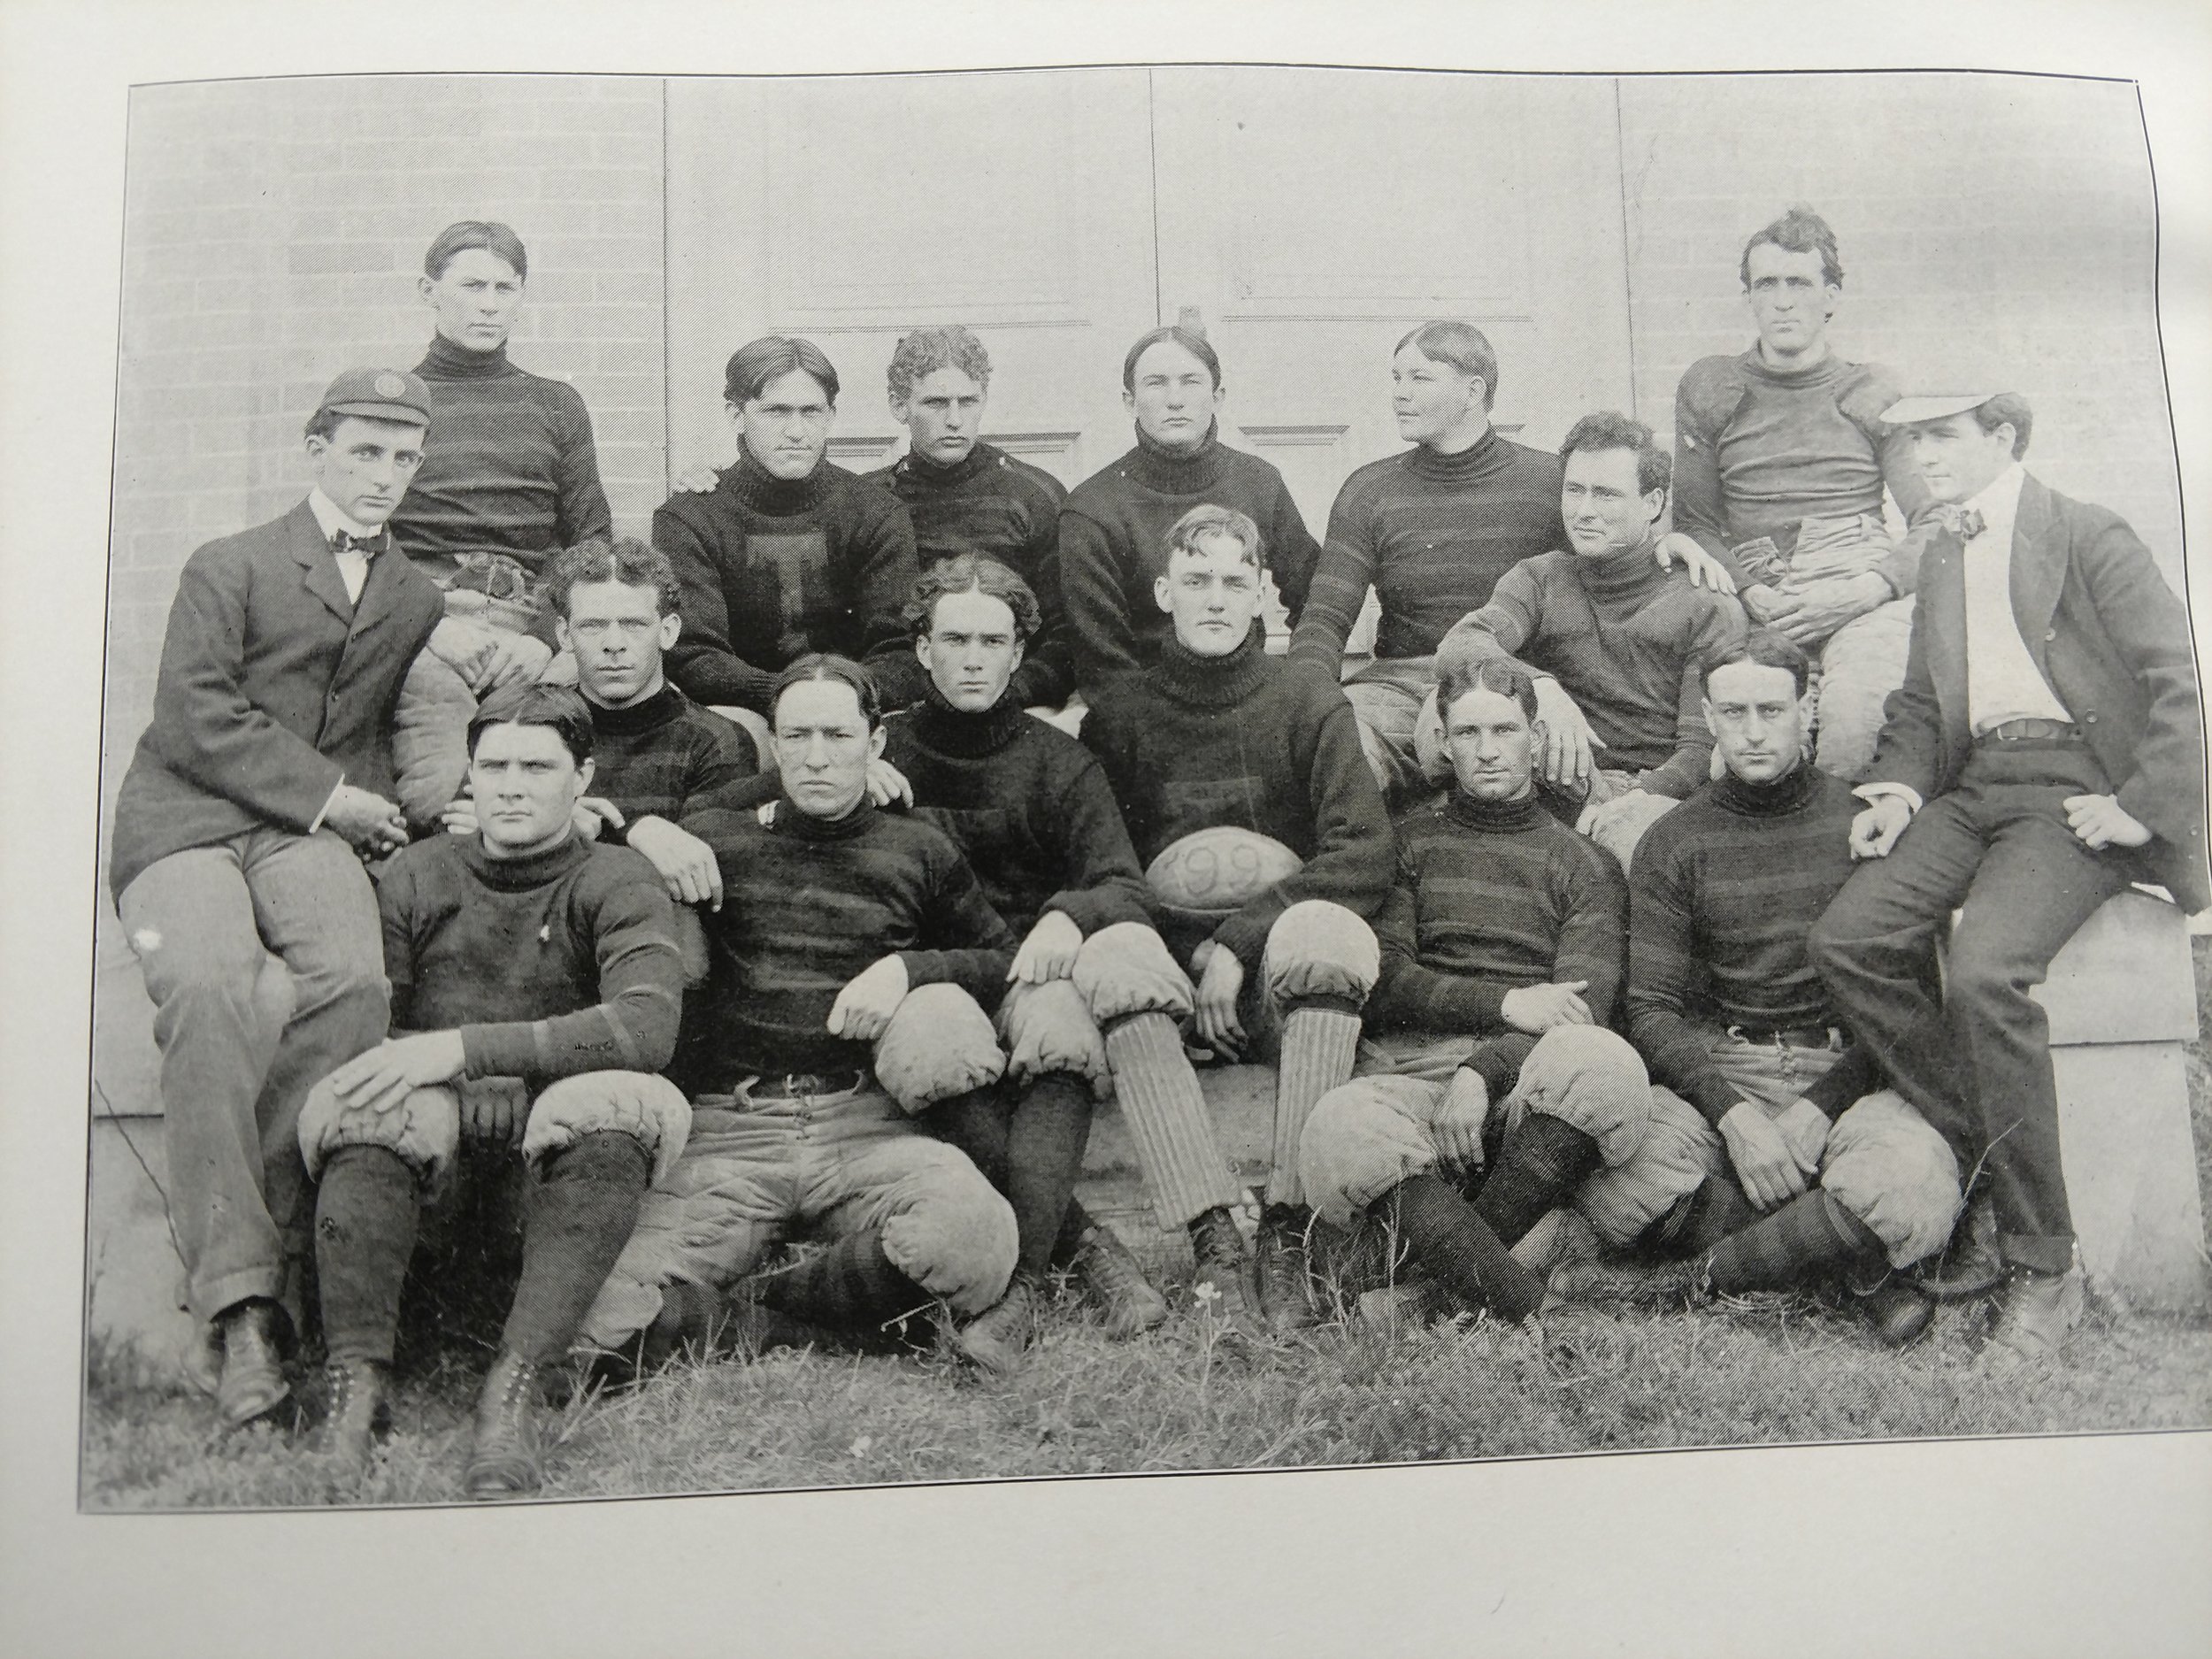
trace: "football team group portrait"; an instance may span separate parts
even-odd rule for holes
[[[1646,1445],[1712,1341],[1732,1436],[1959,1432],[1973,1402],[2030,1400],[2058,1427],[2094,1427],[2103,1389],[2189,1418],[2205,1254],[2183,1056],[2197,1029],[2185,919],[2208,908],[2203,705],[2180,577],[2175,461],[2156,357],[2146,152],[2101,88],[1976,91],[1941,111],[1951,78],[1867,77],[1867,157],[1835,78],[1605,91],[1379,74],[1134,69],[1032,90],[951,75],[870,88],[447,82],[139,89],[128,203],[111,680],[97,1020],[143,1064],[96,1069],[92,1261],[167,1333],[134,1348],[94,1320],[92,1503],[505,1500],[626,1490],[596,1433],[665,1440],[717,1388],[764,1440],[818,1440],[825,1482],[943,1411],[975,1411],[1048,1449],[1099,1433],[1119,1376],[1221,1419],[1243,1378],[1299,1415],[1225,1442],[1083,1443],[1087,1471]],[[117,1482],[152,1425],[230,1474]],[[101,1248],[103,1181],[140,1181],[142,1255]],[[990,111],[987,148],[929,157],[967,98]],[[2016,142],[2080,104],[2073,163]],[[1550,1426],[1480,1432],[1491,1386]],[[1417,1428],[1348,1427],[1366,1386]],[[241,480],[217,511],[183,504],[208,467]],[[902,1470],[1010,1474],[988,1452]],[[2119,295],[2080,276],[2124,256],[2137,264]],[[1271,74],[1316,89],[1311,132]]]

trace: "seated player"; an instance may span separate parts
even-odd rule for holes
[[[1704,708],[1725,772],[1651,828],[1632,869],[1629,1014],[1632,1034],[1656,1080],[1693,1104],[1725,1144],[1726,1167],[1715,1174],[1698,1246],[1691,1258],[1654,1275],[1614,1274],[1594,1265],[1564,1267],[1555,1283],[1577,1295],[1667,1300],[1793,1287],[1841,1273],[1869,1287],[1867,1308],[1883,1340],[1901,1346],[1926,1329],[1933,1302],[1886,1268],[1906,1268],[1944,1245],[1960,1207],[1959,1165],[1940,1135],[1882,1079],[1867,1049],[1844,1041],[1837,1012],[1806,951],[1807,933],[1851,874],[1850,824],[1860,804],[1845,782],[1815,768],[1809,746],[1814,706],[1807,655],[1781,634],[1761,628],[1705,669]]]
[[[1302,611],[1318,551],[1281,476],[1272,464],[1221,443],[1217,417],[1225,397],[1219,359],[1202,334],[1172,325],[1146,333],[1129,349],[1123,366],[1124,402],[1135,419],[1136,447],[1079,485],[1068,496],[1060,527],[1063,576],[1079,687],[1091,703],[1097,687],[1114,677],[1155,667],[1171,634],[1151,596],[1163,571],[1169,528],[1202,504],[1233,509],[1262,526],[1263,558],[1294,625]]]
[[[710,943],[733,992],[712,1005],[707,1046],[725,1087],[697,1097],[686,1154],[648,1196],[636,1230],[586,1322],[587,1335],[603,1349],[621,1349],[649,1330],[649,1348],[664,1342],[757,1345],[781,1318],[856,1336],[942,1302],[960,1315],[978,1315],[1001,1299],[1017,1262],[1017,1226],[1010,1206],[962,1152],[917,1130],[910,1114],[998,1079],[1006,1064],[981,1004],[997,1001],[1014,962],[1016,943],[951,841],[928,823],[878,810],[866,790],[867,768],[886,741],[871,677],[849,659],[811,653],[785,668],[770,695],[782,792],[772,813],[717,808],[691,815],[684,826],[715,849],[726,900],[709,919]],[[827,1247],[794,1264],[753,1278],[777,1244],[808,1237]]]
[[[918,329],[899,339],[887,371],[890,412],[910,433],[910,450],[893,464],[864,478],[895,495],[909,511],[922,571],[963,554],[995,558],[1019,576],[1034,597],[1041,619],[1026,643],[1008,694],[1018,706],[1050,711],[1066,703],[1075,683],[1061,587],[1058,515],[1068,491],[1052,475],[979,439],[992,376],[991,361],[980,341],[964,326]]]
[[[1624,971],[1626,893],[1615,861],[1546,812],[1538,802],[1533,771],[1544,734],[1529,676],[1509,663],[1460,663],[1439,687],[1456,787],[1448,799],[1398,820],[1398,875],[1379,925],[1384,958],[1356,1079],[1322,1098],[1307,1124],[1299,1151],[1306,1189],[1324,1219],[1348,1229],[1389,1222],[1416,1271],[1412,1282],[1362,1300],[1363,1311],[1399,1305],[1425,1317],[1474,1308],[1517,1322],[1544,1309],[1545,1283],[1509,1252],[1551,1209],[1572,1203],[1609,1242],[1631,1241],[1697,1187],[1703,1171],[1697,1121],[1658,1118],[1644,1066],[1627,1041],[1609,1029]]]
[[[1700,712],[1698,664],[1741,640],[1747,626],[1734,597],[1696,588],[1686,573],[1663,570],[1654,562],[1655,526],[1667,503],[1668,460],[1643,424],[1610,411],[1584,417],[1563,442],[1562,510],[1571,547],[1527,560],[1500,578],[1488,603],[1455,624],[1438,650],[1440,676],[1460,662],[1511,661],[1533,676],[1547,737],[1540,772],[1556,805],[1627,865],[1637,838],[1655,818],[1707,781],[1712,741]]]
[[[765,739],[769,694],[785,665],[810,652],[838,652],[865,661],[890,706],[902,707],[919,695],[922,677],[906,644],[902,611],[918,573],[911,525],[895,498],[826,458],[840,383],[833,365],[811,341],[769,335],[741,347],[726,365],[726,409],[738,440],[738,457],[704,494],[680,488],[654,515],[651,539],[667,556],[678,577],[684,627],[667,657],[669,677],[698,703],[741,710],[757,741]]]
[[[1200,1041],[1219,1055],[1267,1054],[1278,1063],[1272,1143],[1257,1257],[1259,1311],[1277,1332],[1312,1322],[1302,1242],[1308,1218],[1296,1158],[1300,1132],[1315,1099],[1349,1076],[1359,1033],[1359,1010],[1379,965],[1370,922],[1389,890],[1392,840],[1388,820],[1342,692],[1267,655],[1258,614],[1263,570],[1261,534],[1249,517],[1223,506],[1194,508],[1171,528],[1153,602],[1172,622],[1157,668],[1116,681],[1099,694],[1082,734],[1103,765],[1151,887],[1153,917],[1170,950],[1154,952],[1148,934],[1128,938],[1110,956],[1102,934],[1076,971],[1106,1040],[1119,1096],[1140,1148],[1155,1137],[1146,1166],[1156,1208],[1187,1221],[1199,1265],[1198,1293],[1228,1319],[1244,1320],[1243,1244],[1228,1211],[1240,1192],[1206,1119],[1196,1079],[1164,1012],[1190,1005]],[[1197,975],[1194,992],[1178,964]]]
[[[581,1319],[628,1236],[654,1168],[669,1165],[684,1142],[690,1111],[679,1089],[656,1074],[674,1050],[682,979],[662,882],[640,855],[583,841],[572,817],[591,779],[592,726],[580,697],[567,688],[522,687],[488,700],[468,731],[479,835],[438,835],[404,849],[387,867],[378,890],[394,1021],[390,1038],[334,1070],[311,1090],[298,1123],[299,1148],[317,1178],[315,1241],[327,1358],[328,1411],[324,1440],[345,1483],[361,1474],[390,1417],[389,1373],[403,1289],[420,1224],[449,1217],[471,1184],[527,1186],[521,1271],[498,1350],[480,1392],[464,1485],[472,1498],[494,1498],[538,1490],[542,1479],[532,1418],[541,1371],[567,1355]]]

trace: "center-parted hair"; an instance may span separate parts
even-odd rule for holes
[[[1173,342],[1191,353],[1207,368],[1216,391],[1222,386],[1222,368],[1217,353],[1202,334],[1176,324],[1148,330],[1133,343],[1125,357],[1123,380],[1125,391],[1133,392],[1136,367],[1145,352],[1158,343]]]
[[[1002,602],[1011,612],[1017,640],[1025,642],[1035,635],[1041,626],[1041,613],[1033,592],[1018,572],[990,556],[967,553],[938,562],[918,580],[913,595],[902,611],[910,635],[919,641],[933,631],[937,603],[947,595],[974,592]]]
[[[1478,328],[1465,322],[1447,319],[1426,322],[1402,336],[1393,349],[1394,357],[1409,344],[1430,360],[1448,363],[1484,383],[1484,410],[1494,407],[1499,371],[1495,351],[1485,334]]]
[[[482,249],[510,265],[518,280],[527,280],[527,257],[523,242],[511,227],[501,222],[465,220],[450,225],[436,235],[425,255],[424,273],[434,280],[442,278],[448,265],[462,252]]]
[[[881,723],[881,702],[872,678],[858,662],[834,653],[811,652],[798,657],[781,671],[772,686],[768,703],[772,729],[776,710],[785,692],[793,686],[808,681],[840,682],[850,687],[856,695],[866,729],[872,731]]]
[[[1651,427],[1619,411],[1604,411],[1588,414],[1578,420],[1567,434],[1559,451],[1563,464],[1577,451],[1627,449],[1636,457],[1638,489],[1641,494],[1670,488],[1672,458],[1657,444]]]
[[[1805,695],[1810,685],[1810,661],[1806,652],[1785,635],[1770,627],[1753,626],[1740,642],[1728,648],[1700,664],[1700,688],[1709,695],[1709,680],[1716,670],[1738,662],[1789,671],[1800,699]]]
[[[467,726],[467,753],[473,759],[482,733],[489,727],[501,725],[539,726],[555,729],[578,765],[591,757],[594,746],[594,726],[589,709],[580,694],[571,687],[534,684],[507,686],[487,697]]]
[[[1749,256],[1753,249],[1764,243],[1792,253],[1816,252],[1820,256],[1824,283],[1839,288],[1843,285],[1844,273],[1835,234],[1824,218],[1808,204],[1793,204],[1781,216],[1753,234],[1745,244],[1739,265],[1741,285],[1747,290],[1750,283]]]
[[[825,353],[813,342],[802,338],[772,335],[750,341],[732,355],[726,370],[725,401],[741,405],[759,397],[769,383],[795,370],[807,373],[821,388],[833,409],[840,390],[839,376]]]
[[[1462,659],[1454,663],[1439,680],[1437,710],[1448,730],[1452,706],[1471,691],[1484,690],[1505,696],[1517,703],[1532,726],[1537,718],[1538,703],[1532,678],[1525,670],[1511,663],[1499,660],[1474,661]]]
[[[556,561],[546,582],[546,601],[550,611],[565,618],[568,616],[572,590],[579,585],[612,582],[626,587],[649,587],[655,590],[657,613],[664,617],[679,612],[680,586],[666,556],[649,542],[625,536],[611,541],[592,539],[565,550]]]
[[[1248,515],[1225,506],[1208,503],[1189,510],[1169,529],[1164,542],[1164,556],[1171,560],[1176,552],[1196,553],[1200,541],[1208,536],[1225,536],[1240,543],[1247,561],[1263,571],[1267,566],[1263,541],[1256,522]]]
[[[915,384],[941,369],[956,368],[987,390],[991,374],[990,358],[981,342],[965,326],[951,326],[915,330],[899,338],[887,371],[887,387],[890,397],[903,400],[910,396]]]

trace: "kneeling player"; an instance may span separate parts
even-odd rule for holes
[[[388,1375],[403,1283],[426,1207],[434,1224],[457,1209],[465,1185],[525,1179],[528,1188],[521,1272],[497,1356],[481,1389],[465,1484],[472,1497],[534,1492],[541,1482],[530,1419],[541,1369],[562,1358],[630,1231],[654,1167],[671,1164],[685,1141],[690,1111],[678,1089],[656,1073],[673,1051],[682,979],[662,880],[640,855],[580,841],[571,817],[591,777],[591,718],[574,691],[532,686],[488,699],[468,729],[471,785],[482,826],[477,836],[440,835],[402,850],[385,871],[379,891],[395,1035],[334,1071],[311,1091],[300,1119],[300,1148],[319,1185],[315,1234],[330,1396],[325,1440],[346,1481],[359,1476],[390,1416]]]

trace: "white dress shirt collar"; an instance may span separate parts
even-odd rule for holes
[[[360,539],[378,539],[383,534],[383,526],[365,526],[336,506],[318,485],[311,489],[308,503],[326,541],[342,529]]]
[[[1985,538],[2001,530],[2007,546],[2016,515],[2018,501],[2027,474],[2016,459],[1978,493],[1961,503],[1962,508],[1978,510],[1985,518]]]

